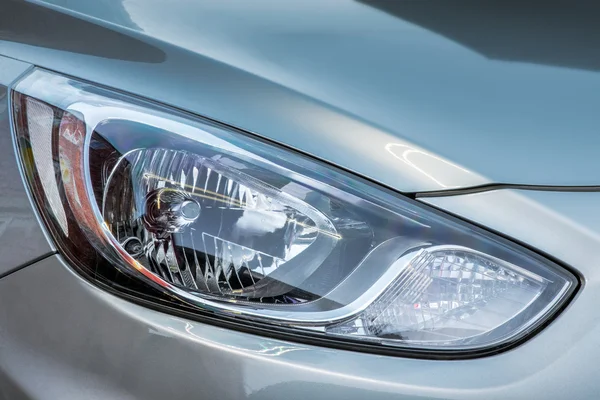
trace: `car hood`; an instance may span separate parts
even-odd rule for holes
[[[475,3],[459,7],[419,2],[351,1],[221,1],[147,0],[93,1],[54,0],[35,4],[13,3],[0,19],[0,53],[146,97],[229,124],[300,150],[407,193],[460,188],[494,183],[567,186],[600,185],[600,112],[600,58],[598,50],[600,31],[593,17],[599,10],[580,8],[561,11],[545,4],[544,12],[509,2],[510,6]]]

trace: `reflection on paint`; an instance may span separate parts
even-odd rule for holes
[[[439,180],[440,170],[437,164],[442,163],[450,170],[443,175],[448,175],[454,173],[465,174],[472,174],[471,172],[453,163],[419,149],[416,149],[407,145],[398,143],[389,143],[384,147],[390,154],[427,177],[443,188],[452,187],[449,185],[445,184]],[[419,161],[418,166],[414,159],[410,161],[409,156],[412,154],[418,154],[430,160],[428,161]],[[426,171],[428,167],[431,171]]]

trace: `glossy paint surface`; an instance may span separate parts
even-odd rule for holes
[[[52,252],[53,248],[47,240],[41,229],[24,187],[18,167],[14,150],[9,118],[9,105],[7,87],[14,80],[27,71],[30,65],[0,56],[0,277],[14,269],[35,259]]]
[[[50,0],[33,4],[3,0],[0,37],[0,53],[54,70],[106,85],[228,123],[314,155],[405,192],[472,186],[493,182],[556,185],[598,185],[600,135],[596,132],[600,122],[600,85],[597,24],[588,16],[597,14],[594,4],[563,9],[548,5],[541,14],[536,7],[510,2],[497,5],[475,3],[451,8],[441,2],[423,7],[421,2],[338,1],[193,1],[124,0],[116,1]]]
[[[591,283],[588,273],[600,267],[600,253],[596,251],[595,242],[600,239],[600,215],[597,210],[600,203],[600,193],[578,193],[514,190],[498,190],[480,193],[456,196],[424,198],[421,201],[509,236],[562,261],[580,270],[584,274],[587,284]]]
[[[0,308],[3,344],[0,348],[0,385],[7,398],[48,399],[109,398],[178,399],[201,398],[241,399],[397,399],[539,398],[541,392],[548,399],[593,398],[600,388],[596,376],[595,361],[600,355],[597,338],[600,333],[600,316],[593,312],[600,299],[600,258],[593,253],[600,244],[600,221],[584,218],[600,199],[597,193],[565,193],[499,192],[486,194],[485,204],[467,200],[474,212],[468,215],[483,223],[490,204],[504,203],[507,223],[491,224],[516,239],[530,243],[545,251],[551,250],[586,277],[585,288],[562,315],[528,342],[512,350],[495,356],[463,361],[436,361],[372,355],[293,343],[229,330],[157,312],[114,297],[89,284],[74,273],[55,255],[0,280],[0,302],[11,302],[14,306]],[[461,196],[456,196],[453,204],[461,203]],[[453,210],[452,204],[446,201],[445,208]],[[560,232],[562,240],[555,240],[556,232]]]
[[[377,1],[176,1],[139,0],[91,1],[59,0],[31,2],[0,0],[0,56],[0,78],[0,277],[0,399],[297,399],[421,399],[596,398],[600,387],[596,366],[600,353],[600,267],[600,217],[597,211],[600,193],[539,192],[506,190],[420,200],[505,234],[555,258],[582,274],[585,286],[566,310],[539,334],[513,350],[485,358],[456,361],[433,361],[374,355],[306,345],[251,335],[157,312],[117,298],[93,286],[74,273],[57,255],[15,271],[18,267],[54,251],[36,220],[18,170],[9,133],[6,86],[31,66],[16,59],[118,89],[224,122],[298,149],[405,192],[436,190],[495,183],[562,185],[600,185],[599,146],[600,60],[594,4],[564,10],[519,8],[517,13],[474,3],[466,10],[431,2],[426,9]]]

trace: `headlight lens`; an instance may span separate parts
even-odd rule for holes
[[[232,320],[341,341],[351,340],[372,345],[453,353],[502,347],[520,339],[550,318],[570,297],[578,284],[574,274],[519,246],[296,153],[258,140],[231,128],[41,70],[33,70],[13,90],[13,115],[18,148],[33,196],[50,231],[62,253],[80,271],[95,280],[140,297],[155,292],[176,304],[226,320]]]

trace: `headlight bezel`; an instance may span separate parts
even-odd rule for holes
[[[375,343],[361,342],[343,337],[329,337],[321,333],[295,329],[279,325],[274,330],[272,322],[264,321],[258,314],[256,320],[241,319],[217,312],[209,304],[207,309],[192,307],[179,299],[174,300],[171,296],[162,293],[147,285],[143,289],[140,297],[140,286],[133,290],[108,279],[104,281],[98,281],[98,277],[91,274],[88,268],[82,267],[80,257],[72,255],[72,249],[65,248],[63,241],[57,238],[58,232],[52,231],[55,221],[50,220],[44,209],[47,205],[41,202],[41,196],[34,195],[36,178],[32,167],[33,159],[29,160],[19,157],[23,174],[27,177],[26,181],[39,214],[44,221],[61,253],[77,271],[88,279],[111,292],[159,310],[167,310],[171,313],[182,313],[188,318],[202,316],[201,320],[209,319],[211,323],[216,323],[225,326],[252,332],[269,332],[268,336],[287,338],[315,344],[379,353],[424,358],[447,359],[470,358],[497,353],[520,344],[549,323],[567,306],[578,291],[582,281],[580,277],[569,268],[564,269],[571,274],[573,279],[566,295],[561,301],[560,306],[510,341],[505,341],[495,346],[473,349],[422,349],[414,347],[388,347]],[[541,256],[527,247],[504,238],[500,235],[448,214],[363,178],[332,165],[252,134],[208,119],[126,95],[122,95],[133,104],[144,106],[153,105],[157,109],[168,112],[174,117],[190,120],[227,131],[234,136],[239,135],[240,141],[249,140],[275,148],[287,153],[296,154],[307,159],[306,163],[317,165],[333,174],[339,179],[376,188],[376,192],[407,204],[413,209],[432,214],[445,221],[463,226],[475,235],[490,238],[508,248],[517,246],[520,253],[546,266],[551,263],[553,268],[564,268],[564,266],[548,257]],[[19,96],[19,92],[11,91],[11,111],[11,118],[18,115],[18,110],[13,110],[13,106],[19,102],[12,102],[13,96]],[[22,148],[16,140],[17,154],[23,154]],[[77,78],[76,82],[97,87],[99,85],[86,83]],[[13,130],[16,134],[15,121],[13,121]],[[143,297],[151,292],[149,299]],[[112,93],[112,89],[105,89]]]

